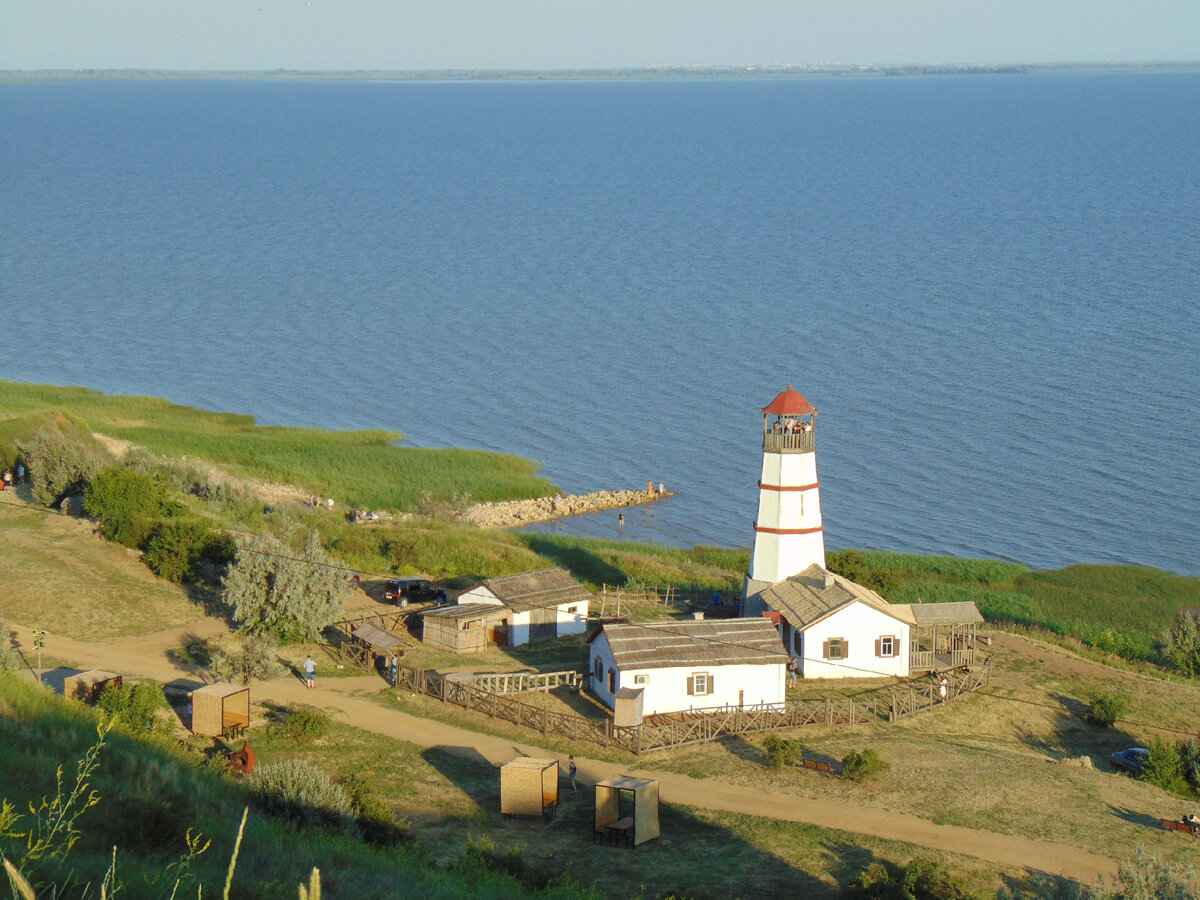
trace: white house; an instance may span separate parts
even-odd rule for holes
[[[512,611],[508,624],[508,646],[519,646],[525,643],[585,632],[591,593],[564,569],[553,568],[488,579],[458,597],[458,604],[485,603],[503,606]]]
[[[906,676],[912,673],[973,664],[977,625],[984,620],[973,603],[893,605],[873,591],[827,570],[815,449],[816,409],[790,385],[761,410],[763,463],[758,488],[759,497],[753,549],[745,584],[744,617],[767,617],[779,626],[785,647],[799,662],[804,678]]]
[[[787,657],[773,623],[764,618],[750,618],[642,624],[608,624],[590,638],[589,658],[592,693],[615,710],[617,693],[622,687],[642,690],[642,713],[648,715],[724,707],[784,707]]]

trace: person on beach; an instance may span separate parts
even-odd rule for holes
[[[309,654],[304,661],[304,668],[306,680],[306,687],[310,689],[315,688],[315,662]]]
[[[625,521],[623,513],[619,513],[618,520],[619,528],[623,528]]]
[[[0,491],[7,490],[12,478],[11,473],[8,469],[4,470],[2,478],[0,478]]]
[[[665,488],[664,483],[660,481],[658,484],[658,495],[665,495]]]

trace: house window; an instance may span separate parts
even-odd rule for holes
[[[608,669],[608,692],[611,694],[615,694],[616,690],[616,673],[614,669]]]
[[[840,660],[848,658],[848,642],[843,638],[830,638],[823,643],[823,658],[831,660]]]
[[[876,657],[895,657],[899,655],[899,643],[897,637],[892,635],[882,636],[876,640]]]
[[[700,673],[695,673],[687,679],[687,691],[688,695],[708,695],[713,693],[713,680],[711,674],[702,672]]]
[[[567,608],[567,613],[572,614],[577,614],[579,609],[578,605],[574,605],[576,606],[571,606]]]
[[[647,674],[634,675],[634,684],[649,684],[649,675]]]
[[[594,661],[594,665],[593,669],[595,680],[596,678],[597,683],[602,682],[604,670],[602,661],[598,655]]]

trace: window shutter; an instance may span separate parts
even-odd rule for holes
[[[708,694],[712,694],[715,692],[714,681],[714,677],[710,674],[708,677]]]
[[[694,695],[694,677],[689,676],[686,681],[687,693],[689,696]]]
[[[848,640],[842,639],[842,659],[848,659],[850,655],[849,652],[849,647]]]
[[[828,659],[830,658],[830,640],[826,639],[823,643],[822,648],[822,652],[823,658]]]
[[[880,657],[883,655],[882,650],[882,638],[877,638],[875,641],[875,656]]]

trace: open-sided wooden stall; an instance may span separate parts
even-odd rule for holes
[[[501,767],[501,814],[507,818],[516,815],[543,816],[547,822],[554,818],[559,800],[559,768],[557,760],[526,757],[517,757]]]
[[[640,779],[629,776],[619,776],[598,782],[596,786],[593,842],[611,844],[630,848],[659,837],[659,787],[657,781]]]
[[[250,713],[250,701],[249,688],[222,682],[218,682],[195,690],[191,695],[191,729],[193,733],[214,737],[227,735],[236,736],[249,725]]]
[[[111,685],[119,687],[123,684],[123,676],[102,670],[88,670],[68,677],[64,679],[63,693],[65,697],[78,700],[93,705],[97,702],[104,689]]]

